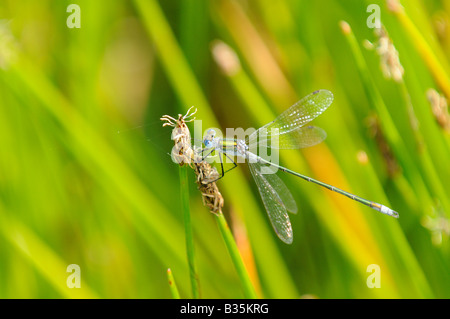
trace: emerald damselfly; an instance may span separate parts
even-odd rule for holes
[[[333,94],[327,90],[318,90],[303,98],[281,114],[276,119],[250,134],[247,140],[216,137],[216,132],[212,129],[208,130],[203,142],[205,147],[202,152],[209,152],[203,159],[214,151],[218,151],[220,156],[222,169],[222,178],[224,174],[222,159],[222,153],[234,163],[233,169],[237,166],[231,157],[237,156],[243,158],[247,161],[272,225],[279,238],[289,245],[293,240],[293,232],[288,213],[297,213],[297,206],[293,196],[284,183],[276,174],[264,174],[263,167],[272,167],[323,187],[347,197],[386,215],[398,218],[398,213],[386,206],[363,198],[333,186],[296,172],[265,159],[252,152],[254,146],[261,147],[268,147],[276,149],[296,149],[310,147],[323,141],[326,137],[325,131],[318,127],[307,124],[326,110],[331,104],[333,100]],[[277,141],[269,146],[267,143],[273,140]]]

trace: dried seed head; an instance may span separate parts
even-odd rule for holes
[[[437,122],[446,132],[450,133],[450,115],[448,111],[448,105],[447,101],[444,96],[439,94],[436,90],[432,89],[428,89],[426,94],[431,106],[433,114],[435,117]]]
[[[358,162],[364,165],[368,163],[369,161],[368,156],[366,152],[362,150],[359,150],[356,155]]]
[[[241,66],[240,61],[236,53],[233,49],[223,42],[219,40],[212,41],[211,48],[212,54],[215,61],[219,66],[224,73],[228,76],[233,76],[241,70]]]
[[[191,145],[190,132],[186,124],[186,123],[194,120],[193,116],[197,110],[190,114],[191,107],[185,115],[179,114],[177,120],[169,115],[165,115],[160,119],[165,122],[162,127],[169,126],[173,127],[172,134],[172,139],[175,143],[171,155],[173,160],[181,165],[188,164],[195,169],[196,179],[198,187],[202,194],[202,198],[203,204],[209,208],[212,213],[218,214],[222,214],[222,208],[224,204],[224,200],[215,182],[219,177],[218,171],[208,163],[202,160],[201,153]]]
[[[449,40],[450,26],[449,15],[444,11],[439,11],[432,16],[432,20],[433,26],[439,40],[444,46],[448,44]]]
[[[346,21],[342,20],[339,23],[339,25],[343,34],[346,35],[350,34],[351,32],[351,28],[350,26]]]
[[[367,126],[368,126],[371,137],[374,138],[379,150],[384,158],[387,171],[390,177],[395,177],[400,171],[400,167],[383,133],[381,127],[378,117],[375,115],[367,117],[366,122]]]
[[[374,32],[377,39],[373,44],[366,40],[364,46],[366,49],[370,49],[375,48],[376,53],[380,56],[380,66],[384,76],[389,79],[391,78],[398,82],[402,81],[404,72],[404,69],[399,60],[398,52],[393,44],[392,40],[389,37],[385,28],[383,26],[380,28],[376,28]]]
[[[219,175],[216,169],[211,167],[209,163],[202,161],[203,162],[194,163],[195,171],[197,177],[197,181],[198,187],[202,194],[203,204],[209,208],[211,213],[220,214],[222,213],[222,208],[224,204],[224,200],[214,180],[218,180]]]
[[[186,123],[195,120],[195,117],[191,117],[198,111],[196,110],[190,114],[190,112],[193,107],[191,107],[185,115],[179,114],[177,119],[174,118],[168,115],[164,115],[161,120],[166,122],[162,126],[169,126],[173,127],[171,139],[174,140],[175,145],[172,149],[171,156],[173,161],[183,166],[185,164],[192,164],[194,157],[194,153],[191,146],[191,135]]]
[[[404,9],[402,5],[401,5],[399,0],[387,0],[386,2],[388,10],[392,12],[397,13],[403,12]]]
[[[10,21],[4,20],[0,20],[0,68],[7,69],[10,63],[13,62],[16,56],[19,46],[17,41],[13,35],[10,28]]]
[[[432,213],[423,216],[421,220],[422,226],[429,230],[431,234],[432,243],[437,246],[441,245],[444,239],[448,240],[450,233],[450,221],[445,215],[440,202],[436,201],[435,205],[433,206]]]

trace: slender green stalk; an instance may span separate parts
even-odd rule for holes
[[[254,288],[242,259],[235,241],[227,222],[223,214],[219,213],[220,214],[216,214],[219,227],[222,237],[223,238],[233,263],[237,271],[239,277],[242,284],[245,298],[249,299],[253,299],[257,298],[257,296]]]
[[[199,286],[199,280],[195,262],[195,253],[193,236],[192,229],[189,204],[189,190],[188,186],[187,165],[179,166],[181,198],[184,219],[185,229],[185,233],[186,247],[188,262],[190,276],[193,298],[197,299],[200,297]]]
[[[173,274],[170,268],[167,269],[167,274],[170,291],[174,299],[180,299],[180,295],[174,278]]]

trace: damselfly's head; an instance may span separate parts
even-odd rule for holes
[[[209,129],[206,133],[205,137],[204,138],[203,143],[207,149],[214,146],[214,141],[216,133],[217,132],[213,129]]]

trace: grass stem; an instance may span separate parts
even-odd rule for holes
[[[168,268],[167,271],[167,275],[170,291],[174,299],[180,299],[180,295],[174,278],[173,274],[170,268]]]
[[[181,198],[185,229],[186,248],[187,254],[190,277],[191,284],[192,288],[192,294],[194,299],[198,299],[200,297],[199,286],[199,280],[195,262],[195,253],[193,236],[189,204],[189,190],[188,186],[187,165],[179,166],[180,184]]]
[[[194,238],[192,232],[191,213],[189,207],[189,191],[187,171],[187,165],[183,165],[185,166],[180,166],[180,176],[181,198],[181,203],[183,211],[184,225],[185,234],[186,238],[186,249],[189,267],[189,276],[191,280],[192,292],[192,297],[196,299],[200,298],[200,286],[198,278],[197,269],[195,265],[195,259]]]
[[[239,277],[242,284],[245,298],[249,299],[253,299],[257,298],[256,293],[245,266],[235,241],[228,224],[223,214],[219,213],[220,214],[216,214],[219,227],[222,237],[223,238],[233,263],[237,271]]]

